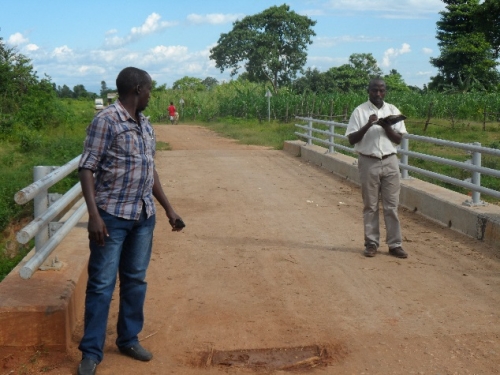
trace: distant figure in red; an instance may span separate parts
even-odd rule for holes
[[[174,123],[176,119],[176,108],[173,103],[174,102],[170,102],[170,106],[168,108],[169,115],[171,123],[171,124],[175,124]]]

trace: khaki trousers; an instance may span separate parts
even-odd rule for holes
[[[378,248],[380,244],[379,213],[379,195],[382,202],[383,212],[386,229],[386,242],[390,250],[391,249],[402,245],[402,239],[398,211],[400,187],[400,174],[397,155],[393,155],[381,160],[363,155],[359,155],[358,162],[358,169],[360,178],[363,202],[364,240],[366,245],[373,244]]]

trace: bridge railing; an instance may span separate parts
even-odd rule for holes
[[[480,198],[481,193],[500,199],[500,192],[480,185],[482,174],[500,178],[500,171],[496,169],[481,167],[482,154],[487,154],[500,157],[500,150],[486,147],[482,147],[480,143],[469,144],[410,134],[405,134],[398,150],[400,157],[400,167],[402,171],[401,175],[404,180],[410,178],[409,172],[413,172],[460,187],[466,188],[472,192],[471,200],[464,201],[463,205],[474,206],[486,204]],[[349,141],[346,136],[335,132],[335,127],[347,128],[347,124],[333,121],[321,120],[308,117],[296,117],[296,119],[306,122],[308,125],[294,124],[297,128],[303,130],[294,132],[298,137],[306,140],[306,144],[311,146],[314,142],[328,146],[328,153],[335,153],[336,148],[355,155],[354,147],[349,147],[334,141],[338,139]],[[414,140],[466,150],[472,156],[470,160],[463,162],[417,152],[410,151],[410,140]],[[462,180],[409,165],[409,157],[430,161],[459,168],[471,172],[471,178]],[[317,128],[314,124],[327,125],[329,130]],[[317,137],[319,133],[323,138]]]
[[[79,182],[63,195],[49,193],[48,189],[68,175],[78,167],[80,155],[61,167],[35,166],[33,174],[34,182],[15,194],[14,199],[16,203],[21,205],[34,200],[34,219],[17,233],[16,238],[19,243],[25,244],[35,237],[34,255],[20,268],[20,277],[28,280],[38,268],[47,269],[56,269],[61,266],[57,259],[53,260],[51,264],[41,267],[53,251],[62,240],[79,221],[86,211],[86,205],[83,201],[81,186]],[[65,222],[55,221],[73,208],[77,208]]]

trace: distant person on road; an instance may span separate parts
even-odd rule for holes
[[[176,120],[176,117],[177,113],[176,108],[173,103],[174,102],[170,102],[170,106],[168,107],[169,117],[172,125],[173,124],[174,124]]]
[[[85,303],[84,333],[79,346],[83,356],[78,368],[78,375],[95,375],[97,365],[102,361],[106,334],[109,309],[118,273],[120,286],[120,296],[116,344],[120,352],[137,360],[150,361],[153,355],[139,344],[138,335],[143,328],[144,318],[143,309],[147,285],[145,278],[151,255],[156,208],[153,197],[157,199],[164,210],[174,231],[182,230],[182,221],[170,204],[163,190],[155,166],[154,159],[156,146],[155,133],[149,121],[141,112],[148,106],[152,84],[151,76],[146,71],[131,67],[122,70],[117,77],[118,100],[97,114],[87,129],[87,134],[81,159],[79,163],[79,176],[89,215],[88,226],[90,254],[88,266],[88,279]]]
[[[396,145],[400,144],[403,134],[407,133],[403,120],[390,126],[382,121],[377,125],[377,121],[390,115],[397,115],[401,112],[393,105],[383,101],[386,94],[386,85],[382,79],[372,79],[369,83],[368,90],[369,100],[356,108],[350,118],[346,133],[350,143],[358,154],[358,167],[361,185],[363,204],[364,240],[364,255],[368,257],[374,257],[380,244],[379,213],[379,194],[381,198],[386,229],[386,243],[389,249],[389,254],[399,258],[407,258],[407,254],[402,247],[402,238],[398,211],[400,188],[400,173]]]

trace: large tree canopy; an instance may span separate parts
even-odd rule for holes
[[[248,75],[248,79],[252,81],[270,81],[275,91],[281,85],[290,83],[302,69],[307,59],[306,47],[312,43],[311,38],[316,35],[311,28],[317,23],[306,16],[302,16],[290,10],[289,5],[284,5],[271,7],[261,13],[252,16],[248,16],[239,21],[233,22],[233,29],[227,34],[221,34],[216,46],[211,49],[210,58],[216,62],[216,66],[222,72],[226,69],[232,69],[231,76],[237,75],[242,63]]]
[[[431,64],[438,68],[438,75],[432,78],[429,88],[442,90],[447,89],[459,91],[467,91],[471,89],[487,89],[498,84],[498,73],[496,66],[494,51],[491,44],[477,21],[477,15],[481,8],[478,0],[443,0],[447,5],[445,11],[440,12],[441,20],[437,22],[438,31],[437,38],[441,53],[439,57],[430,59]]]
[[[343,92],[358,91],[366,91],[370,78],[382,77],[382,71],[378,66],[376,60],[371,53],[354,53],[349,58],[349,63],[337,67],[333,67],[323,73],[320,72],[316,69],[308,69],[303,76],[294,81],[293,86],[294,90],[301,92],[308,90],[318,93],[339,91]],[[400,75],[396,72],[398,74],[397,78],[390,76],[391,83],[397,83],[399,89],[401,85],[405,85]]]
[[[494,51],[495,57],[497,60],[500,56],[500,0],[485,0],[479,7],[476,13],[475,22],[481,32],[482,31],[485,35],[487,40],[491,45]]]

